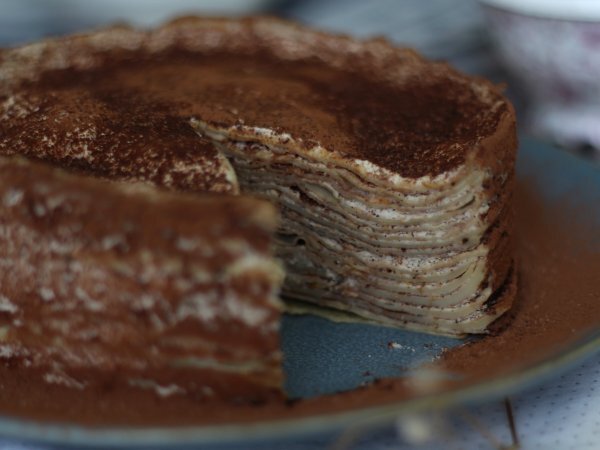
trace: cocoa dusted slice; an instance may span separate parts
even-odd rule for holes
[[[271,255],[271,241],[277,222],[276,212],[267,202],[247,197],[175,194],[138,184],[111,182],[69,174],[46,165],[19,158],[0,157],[0,245],[1,263],[0,328],[1,332],[0,353],[3,358],[25,367],[48,368],[43,380],[78,389],[117,378],[138,387],[152,389],[160,395],[188,394],[202,397],[253,400],[280,394],[282,378],[279,333],[281,305],[277,295],[284,273]]]
[[[194,193],[200,202],[208,191],[223,194],[221,201],[244,204],[248,193],[268,200],[279,208],[282,219],[275,237],[275,253],[285,264],[284,296],[344,310],[377,321],[416,330],[451,335],[486,332],[489,324],[511,307],[517,285],[513,257],[512,199],[516,145],[515,118],[512,107],[490,82],[460,74],[445,64],[429,62],[410,50],[397,48],[381,40],[362,41],[318,32],[274,18],[218,19],[184,18],[150,31],[121,27],[33,44],[0,53],[0,153],[42,160],[72,173],[73,183],[89,175],[113,181],[144,183],[163,189]],[[218,385],[217,379],[205,382],[205,364],[190,364],[165,372],[160,384],[199,369],[197,386]],[[215,297],[229,302],[228,293],[214,288],[194,297],[199,316]],[[28,301],[27,289],[11,291],[13,305]],[[219,337],[237,329],[236,321],[219,323]],[[234,352],[234,344],[225,341],[218,352],[208,343],[207,353]],[[153,295],[157,286],[139,284],[138,296]],[[111,261],[109,256],[92,260],[98,271]],[[164,294],[173,303],[182,301],[180,293],[170,290]],[[247,305],[242,295],[234,308],[244,311]],[[56,295],[56,304],[69,301],[68,295]],[[40,321],[40,317],[24,317],[22,323]],[[229,373],[223,365],[216,372]]]

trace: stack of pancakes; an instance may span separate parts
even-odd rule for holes
[[[80,387],[91,381],[91,373],[104,373],[163,394],[190,392],[253,400],[279,391],[281,376],[278,330],[281,305],[276,296],[283,280],[276,257],[285,264],[284,296],[350,312],[383,323],[450,336],[485,332],[489,324],[510,307],[516,290],[512,247],[512,198],[516,136],[513,109],[491,83],[460,74],[444,64],[428,62],[410,50],[398,49],[381,40],[363,41],[321,33],[274,19],[223,20],[187,18],[147,32],[121,27],[0,52],[0,142],[3,206],[0,210],[0,241],[4,254],[2,278],[2,357],[41,368],[47,379]],[[282,216],[278,225],[270,202]]]

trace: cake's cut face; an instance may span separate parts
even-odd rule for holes
[[[490,83],[459,74],[444,64],[428,62],[410,50],[398,49],[381,40],[363,41],[324,34],[273,19],[214,20],[189,18],[146,32],[120,28],[8,50],[0,55],[0,153],[43,160],[80,175],[89,174],[110,180],[137,181],[180,191],[254,194],[276,205],[282,217],[276,236],[276,254],[285,264],[284,296],[348,311],[384,323],[440,334],[484,333],[488,325],[509,308],[515,293],[511,210],[516,139],[513,109]],[[211,298],[230,298],[216,288],[195,297],[198,314],[209,314]],[[135,286],[140,296],[153,293],[157,286]],[[243,210],[246,198],[222,197]],[[27,294],[14,291],[15,304],[28,301]],[[170,301],[181,302],[181,293],[169,291]],[[222,323],[223,330],[237,326],[235,320]],[[207,339],[199,327],[197,341]],[[58,303],[67,301],[68,296],[58,296]],[[93,263],[104,271],[100,258]],[[244,311],[245,299],[236,306]]]

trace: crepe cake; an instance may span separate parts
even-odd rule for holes
[[[272,256],[272,236],[277,226],[277,213],[269,203],[248,197],[174,194],[139,184],[114,183],[71,174],[27,159],[0,158],[0,256],[0,310],[2,317],[0,357],[42,371],[43,380],[81,390],[92,382],[108,383],[118,372],[121,381],[165,395],[190,391],[209,397],[253,398],[256,392],[265,395],[278,395],[282,380],[278,332],[281,308],[278,293],[284,272]]]
[[[49,370],[46,380],[83,387],[90,373],[104,373],[163,394],[180,393],[254,400],[277,394],[281,381],[278,332],[281,304],[276,294],[350,312],[380,323],[426,332],[458,336],[482,332],[511,306],[517,287],[513,256],[512,201],[516,139],[514,110],[494,85],[378,39],[365,41],[322,33],[274,18],[217,19],[183,18],[153,30],[116,27],[88,34],[48,40],[0,53],[1,242],[2,250],[2,358]],[[277,260],[284,262],[286,275],[283,283]],[[278,225],[270,203],[280,212]]]

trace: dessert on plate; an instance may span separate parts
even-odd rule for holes
[[[32,44],[0,53],[0,211],[2,358],[43,369],[45,381],[83,388],[94,380],[113,377],[166,396],[182,393],[247,401],[282,395],[278,332],[283,296],[341,310],[384,324],[452,336],[486,332],[488,325],[510,308],[517,287],[512,247],[512,199],[516,145],[515,118],[512,107],[493,85],[379,40],[364,41],[326,34],[273,18],[223,19],[183,18],[149,31],[120,27]]]

